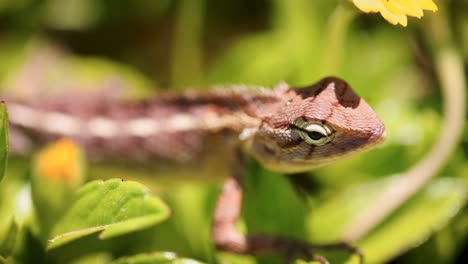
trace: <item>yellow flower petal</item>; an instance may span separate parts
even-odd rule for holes
[[[393,25],[397,25],[398,23],[398,17],[394,14],[390,12],[386,9],[382,9],[380,12],[380,13],[387,21]]]
[[[407,23],[407,18],[405,14],[401,8],[394,4],[396,3],[392,2],[383,0],[383,4],[385,7],[385,9],[381,10],[381,14],[383,15],[383,11],[386,10],[390,13],[394,15],[396,19],[397,23],[398,23],[406,27]]]
[[[435,3],[431,0],[415,0],[418,6],[423,9],[426,10],[434,11],[434,12],[438,10],[438,9]]]
[[[403,0],[393,0],[394,4],[396,5],[407,15],[415,17],[420,18],[423,16],[423,9],[419,7],[417,3],[413,1]]]
[[[381,2],[377,0],[353,0],[353,3],[362,11],[366,13],[375,12],[379,12],[381,8]]]
[[[378,12],[389,22],[394,25],[399,24],[406,26],[407,24],[407,16],[411,16],[415,17],[420,18],[424,15],[423,10],[427,10],[436,11],[437,7],[433,1],[434,0],[352,0],[356,7],[365,13]]]

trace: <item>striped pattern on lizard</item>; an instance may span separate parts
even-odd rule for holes
[[[385,135],[384,125],[364,100],[357,96],[345,82],[336,78],[326,78],[314,85],[298,89],[290,89],[287,84],[282,83],[274,90],[236,86],[207,92],[189,92],[179,95],[165,95],[139,102],[122,102],[118,97],[107,94],[71,93],[47,96],[31,101],[6,100],[12,128],[11,149],[16,152],[28,152],[33,145],[36,138],[46,141],[61,137],[69,137],[84,145],[90,154],[99,158],[104,157],[147,160],[164,159],[169,162],[188,162],[199,157],[204,149],[216,147],[223,150],[241,147],[256,158],[266,167],[283,172],[295,172],[308,170],[338,158],[370,147],[382,141]]]
[[[369,148],[383,141],[385,134],[384,126],[370,106],[352,90],[346,82],[338,78],[328,77],[311,86],[294,89],[282,82],[273,90],[240,86],[227,87],[209,92],[188,92],[180,94],[169,94],[137,102],[122,101],[119,97],[106,93],[71,93],[40,97],[33,101],[7,100],[11,126],[11,149],[15,152],[27,152],[39,142],[67,136],[83,145],[92,159],[117,159],[151,163],[155,160],[162,160],[161,164],[179,164],[193,166],[203,163],[210,165],[211,157],[224,157],[228,163],[220,165],[234,167],[233,175],[226,180],[215,210],[213,225],[214,243],[221,249],[239,253],[252,253],[277,252],[283,253],[293,245],[303,249],[306,244],[271,236],[244,236],[238,233],[234,227],[240,213],[242,198],[242,171],[239,166],[238,150],[247,153],[269,169],[287,173],[303,172],[328,163],[334,160]]]

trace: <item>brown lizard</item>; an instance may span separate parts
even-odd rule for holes
[[[279,84],[274,90],[236,86],[205,92],[188,92],[180,94],[170,94],[136,102],[121,100],[118,95],[109,92],[93,93],[74,93],[38,95],[34,101],[11,98],[7,102],[10,119],[10,144],[12,152],[19,153],[29,152],[37,141],[47,141],[62,137],[68,137],[83,145],[92,159],[103,159],[149,163],[160,171],[170,170],[174,167],[203,168],[201,173],[208,171],[215,173],[231,168],[231,175],[225,181],[215,209],[212,230],[214,242],[218,249],[242,254],[265,254],[276,253],[288,255],[292,252],[310,253],[313,249],[343,247],[354,250],[344,244],[315,246],[288,238],[264,235],[244,235],[237,231],[235,224],[241,213],[242,197],[243,153],[247,153],[271,170],[287,173],[303,172],[376,145],[385,138],[385,127],[370,106],[352,90],[346,82],[338,78],[328,77],[313,85],[292,90],[286,83]],[[325,259],[311,254],[313,258],[323,263],[327,263]]]

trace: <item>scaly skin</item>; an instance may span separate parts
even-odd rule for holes
[[[281,84],[273,91],[260,88],[250,89],[238,86],[206,93],[190,92],[179,95],[165,95],[140,102],[127,102],[120,100],[116,94],[101,94],[71,93],[38,97],[34,101],[6,100],[12,126],[11,139],[11,149],[16,152],[29,153],[37,138],[45,141],[68,136],[86,147],[89,155],[100,160],[104,158],[147,161],[162,160],[166,162],[181,163],[198,162],[200,158],[214,154],[218,151],[230,152],[242,145],[244,150],[252,155],[266,167],[283,172],[301,172],[325,164],[332,160],[370,147],[382,141],[385,135],[384,126],[366,102],[355,94],[345,82],[337,78],[327,78],[314,85],[299,89],[291,89],[285,84]],[[313,129],[327,128],[330,132],[326,144],[316,144],[304,141],[309,123],[316,123]]]
[[[367,149],[383,141],[385,137],[385,130],[384,126],[375,113],[365,101],[354,93],[347,83],[339,79],[330,77],[325,79],[314,85],[299,89],[289,89],[285,84],[277,91],[281,100],[268,106],[261,115],[262,122],[253,135],[247,148],[264,166],[277,171],[290,173],[306,171],[347,155]],[[314,142],[307,138],[307,133],[324,133],[323,128],[330,133],[322,137],[323,142]]]
[[[115,95],[107,93],[95,94],[67,94],[38,98],[34,101],[7,100],[11,125],[11,148],[19,153],[29,151],[36,141],[32,138],[46,141],[65,136],[73,139],[83,145],[91,157],[143,161],[163,160],[163,164],[181,164],[198,167],[201,160],[211,166],[219,166],[212,157],[221,157],[233,162],[233,173],[225,182],[215,210],[213,224],[213,239],[216,246],[220,249],[238,253],[258,254],[277,253],[289,256],[295,252],[305,254],[323,263],[328,263],[321,257],[313,254],[313,250],[319,248],[342,248],[356,253],[354,248],[344,244],[315,246],[302,242],[281,237],[261,235],[245,236],[236,231],[235,224],[241,213],[242,193],[243,157],[239,154],[241,149],[248,153],[266,167],[276,171],[288,173],[302,172],[328,163],[333,160],[367,149],[383,141],[385,134],[385,127],[369,105],[361,98],[341,79],[329,77],[311,86],[292,90],[287,84],[281,84],[274,90],[259,88],[249,89],[242,86],[235,86],[228,89],[209,92],[189,92],[179,95],[165,95],[142,102],[124,102]]]

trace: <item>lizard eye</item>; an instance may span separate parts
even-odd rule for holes
[[[295,122],[294,127],[297,131],[301,138],[307,143],[312,145],[321,146],[329,143],[333,140],[335,131],[328,125],[320,122],[312,121],[305,120],[301,118]]]

